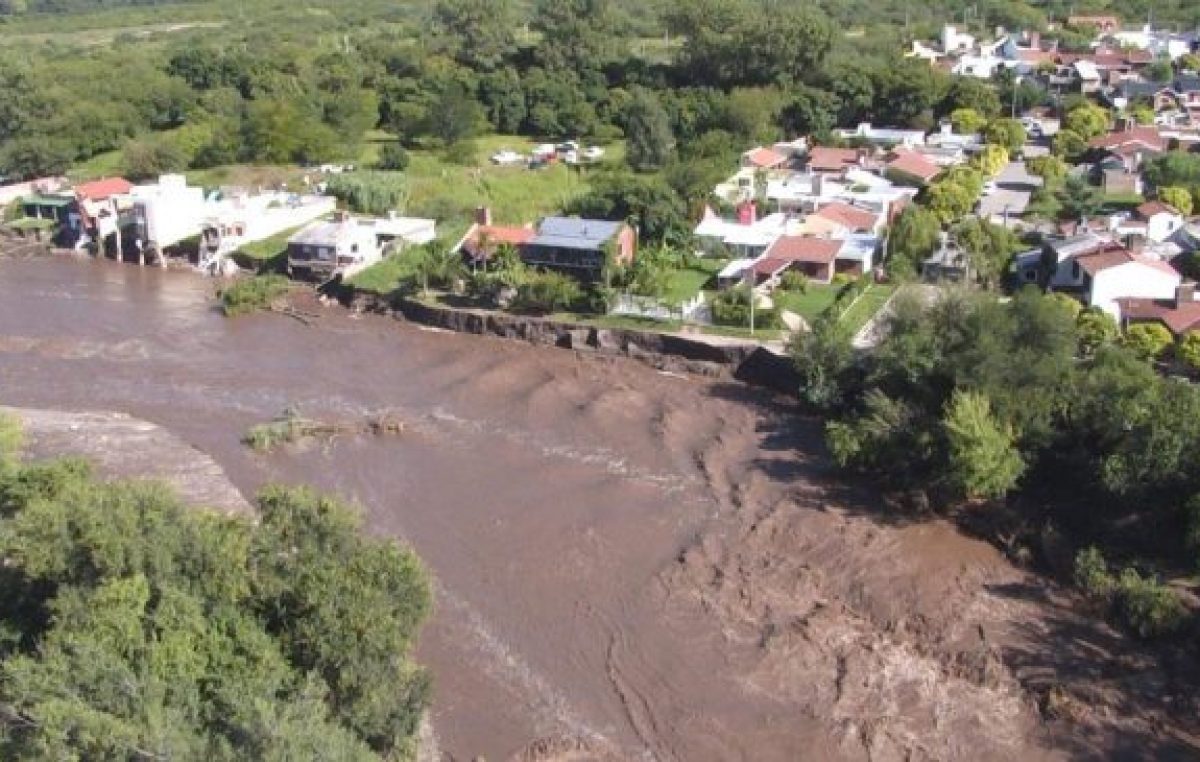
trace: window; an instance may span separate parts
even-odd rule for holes
[[[358,253],[359,249],[359,247],[358,243],[353,243],[350,249],[351,253]]]
[[[1081,274],[1081,269],[1078,262],[1073,262],[1072,273],[1073,278],[1078,279]]]
[[[1025,281],[1030,282],[1035,281],[1037,276],[1036,270],[1032,269],[1027,269],[1024,274]]]

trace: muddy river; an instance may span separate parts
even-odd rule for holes
[[[417,656],[436,676],[433,728],[447,758],[714,760],[1188,758],[1197,750],[1183,730],[1167,730],[1147,697],[1171,691],[1171,683],[1116,634],[1078,619],[1056,591],[1008,564],[994,549],[940,522],[904,523],[882,515],[870,494],[837,482],[820,454],[818,429],[779,401],[737,385],[667,375],[631,361],[422,329],[387,318],[327,308],[313,326],[273,313],[227,321],[215,311],[211,282],[189,274],[69,259],[0,260],[0,405],[120,412],[160,425],[213,458],[246,495],[268,482],[308,483],[361,504],[371,530],[411,542],[435,576],[437,612],[423,632]],[[297,452],[255,455],[238,442],[244,430],[291,407],[316,418],[392,412],[410,424],[401,438],[349,438]],[[1062,694],[1053,718],[1042,711],[1053,689]],[[1129,665],[1123,672],[1088,668],[1115,659]]]

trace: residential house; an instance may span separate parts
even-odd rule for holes
[[[760,146],[743,153],[741,159],[741,167],[762,171],[785,169],[790,161],[790,155]]]
[[[381,259],[381,248],[371,221],[357,220],[345,212],[338,212],[332,221],[320,221],[312,223],[289,238],[287,244],[287,260],[289,274],[296,277],[324,280],[337,275],[349,276],[368,267]]]
[[[1120,46],[1127,49],[1135,49],[1153,58],[1164,57],[1173,61],[1192,51],[1196,45],[1197,37],[1195,33],[1180,33],[1155,30],[1147,23],[1140,30],[1119,30],[1109,33]]]
[[[915,130],[895,128],[878,128],[869,123],[860,123],[857,128],[850,130],[836,130],[837,134],[844,139],[860,139],[878,146],[909,146],[924,145],[927,133],[923,130]]]
[[[164,175],[159,177],[157,183],[134,186],[130,191],[133,222],[131,233],[134,243],[140,252],[146,249],[162,252],[165,248],[174,246],[187,238],[199,236],[203,229],[204,221],[209,212],[209,205],[202,188],[188,186],[184,175]]]
[[[89,244],[96,245],[100,253],[104,253],[109,241],[115,243],[115,253],[118,258],[123,258],[123,245],[121,233],[122,217],[131,210],[130,192],[134,187],[129,181],[119,177],[109,177],[80,184],[74,188],[79,217],[79,228],[72,231],[76,237],[74,244],[77,249]]]
[[[1114,15],[1071,15],[1067,21],[1067,26],[1083,29],[1094,29],[1099,35],[1113,35],[1121,30],[1121,19]]]
[[[838,256],[845,244],[844,240],[821,238],[805,236],[782,236],[776,240],[754,264],[752,270],[756,285],[776,283],[784,272],[791,270],[800,272],[817,282],[828,283],[838,269]]]
[[[1182,279],[1179,273],[1164,261],[1132,251],[1122,245],[1087,234],[1074,239],[1046,242],[1040,264],[1051,267],[1049,285],[1051,289],[1078,294],[1087,305],[1099,308],[1115,316],[1119,314],[1118,300],[1129,298],[1164,299],[1171,298]]]
[[[71,193],[37,193],[23,197],[21,201],[22,211],[25,217],[32,219],[50,220],[61,226],[79,228],[79,218],[75,196]]]
[[[1195,297],[1195,282],[1188,281],[1180,283],[1173,298],[1141,298],[1127,297],[1117,299],[1118,316],[1123,328],[1139,323],[1158,323],[1167,328],[1177,340],[1200,329],[1200,304]]]
[[[535,227],[514,228],[491,225],[490,210],[480,209],[475,223],[454,248],[475,263],[485,261],[503,244],[514,245],[525,265],[565,273],[587,283],[602,280],[605,266],[610,262],[626,265],[632,263],[636,255],[637,236],[632,227],[625,223],[572,217],[546,217]]]
[[[625,223],[569,217],[547,217],[538,225],[536,235],[523,245],[520,250],[523,261],[529,265],[570,274],[585,282],[601,281],[610,253],[614,264],[629,265],[636,257],[637,239],[635,231]]]
[[[1146,238],[1155,242],[1164,242],[1171,238],[1183,226],[1185,219],[1175,208],[1161,201],[1148,201],[1137,207],[1136,212],[1136,217],[1145,224]]]
[[[943,171],[943,167],[921,154],[905,149],[897,149],[885,163],[885,174],[887,178],[898,184],[916,187],[922,187],[930,183]]]
[[[210,269],[224,257],[235,252],[244,245],[263,240],[336,212],[336,198],[320,195],[299,195],[282,192],[253,193],[242,190],[231,190],[211,195],[207,201],[207,213],[202,225],[199,266],[203,269]]]
[[[960,31],[953,25],[944,25],[942,29],[941,40],[942,52],[945,54],[950,54],[972,50],[975,46],[976,40],[974,36]]]
[[[69,184],[66,177],[40,177],[37,179],[0,186],[0,206],[7,206],[28,196],[43,194],[55,194],[66,188]]]
[[[806,169],[811,173],[834,174],[840,174],[852,168],[860,167],[867,163],[869,153],[862,149],[850,149],[821,146],[814,146],[809,151],[805,160]]]

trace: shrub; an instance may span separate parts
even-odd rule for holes
[[[1187,367],[1193,371],[1200,371],[1200,334],[1190,333],[1180,340],[1176,347],[1176,355]]]
[[[807,276],[799,271],[789,270],[781,278],[780,285],[785,291],[803,294],[806,293],[809,284],[809,280]]]
[[[365,214],[382,215],[393,209],[403,209],[406,205],[408,197],[408,186],[406,178],[401,174],[376,171],[361,171],[336,175],[328,181],[328,192],[349,207],[352,211]]]
[[[395,171],[403,171],[407,169],[410,162],[410,158],[406,149],[399,143],[388,143],[383,146],[377,166],[380,170]]]
[[[269,309],[274,301],[286,294],[290,287],[290,282],[286,277],[276,274],[269,274],[242,279],[223,289],[220,293],[222,310],[227,317],[234,317],[261,310]]]
[[[1169,634],[1177,630],[1183,623],[1186,611],[1180,598],[1173,590],[1150,577],[1142,577],[1135,569],[1127,568],[1121,574],[1117,584],[1116,607],[1118,615],[1123,623],[1142,638],[1153,638]]]
[[[1076,556],[1074,563],[1074,582],[1090,597],[1101,599],[1107,599],[1112,592],[1114,585],[1114,581],[1108,570],[1107,564],[1101,552],[1096,547],[1090,547],[1079,552]]]
[[[518,288],[513,307],[519,311],[538,312],[551,312],[569,307],[582,297],[582,290],[578,282],[569,276],[554,272],[543,272],[528,276]]]
[[[1140,323],[1132,326],[1127,330],[1122,343],[1143,359],[1148,360],[1158,359],[1172,346],[1173,342],[1170,332],[1162,325],[1155,323]]]
[[[711,302],[713,321],[719,325],[747,328],[750,326],[750,303],[749,288],[736,288],[720,292]],[[777,308],[762,309],[756,307],[754,314],[755,329],[778,329],[781,323]]]

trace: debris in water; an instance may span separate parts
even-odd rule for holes
[[[367,434],[376,436],[397,435],[404,431],[404,423],[388,413],[377,414],[358,421],[323,421],[302,417],[295,408],[287,408],[276,420],[251,427],[242,438],[243,443],[259,452],[270,452],[282,445],[295,444],[314,439],[332,440],[341,435]]]

